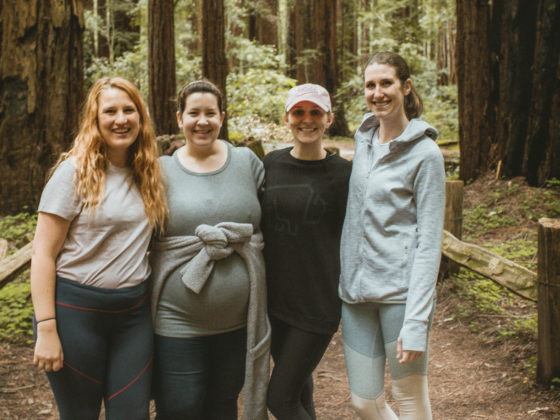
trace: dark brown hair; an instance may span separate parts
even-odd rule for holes
[[[397,76],[403,85],[410,77],[410,70],[408,65],[404,58],[398,54],[393,52],[378,52],[371,57],[366,67],[375,64],[381,64],[388,65],[394,68]],[[405,97],[404,104],[405,113],[408,119],[420,117],[423,111],[423,101],[411,82],[411,92]]]
[[[179,92],[177,100],[178,111],[182,114],[185,109],[187,99],[191,94],[199,92],[213,94],[217,99],[218,107],[220,112],[224,113],[223,105],[224,101],[222,92],[215,84],[206,79],[202,79],[195,81],[191,82],[183,86]]]

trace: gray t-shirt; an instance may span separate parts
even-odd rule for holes
[[[264,172],[262,163],[254,153],[246,148],[236,148],[227,143],[228,147],[228,156],[224,165],[218,170],[207,173],[196,173],[188,170],[179,161],[178,154],[183,152],[182,148],[177,150],[173,156],[163,156],[160,160],[167,188],[167,199],[170,213],[165,234],[169,236],[192,236],[200,224],[214,225],[223,222],[251,223],[257,231],[260,225],[261,211],[257,193],[263,182]],[[241,328],[246,325],[249,290],[249,276],[245,263],[235,251],[232,255],[215,263],[212,273],[199,294],[194,293],[183,284],[180,272],[184,265],[175,270],[165,282],[158,305],[155,321],[156,333],[163,336],[181,338],[217,334]]]
[[[74,175],[76,171],[75,162],[72,158],[64,161],[59,165],[43,190],[38,211],[56,215],[71,222],[67,235],[56,262],[56,275],[85,285],[111,289],[134,286],[146,280],[150,273],[147,252],[151,237],[152,231],[146,216],[142,199],[137,187],[133,182],[129,168],[119,168],[109,164],[106,175],[103,199],[95,210],[83,210],[82,202],[75,192]]]

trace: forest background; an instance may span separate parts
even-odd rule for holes
[[[536,267],[537,222],[540,217],[560,218],[560,33],[560,3],[554,0],[251,0],[0,0],[0,236],[8,241],[8,256],[31,240],[36,218],[34,212],[48,171],[60,153],[71,145],[84,94],[96,78],[116,74],[137,83],[148,103],[158,135],[177,134],[175,93],[185,83],[207,76],[227,93],[227,127],[221,135],[236,144],[260,139],[267,150],[288,143],[289,133],[282,124],[284,97],[291,87],[304,82],[322,83],[332,94],[337,121],[330,133],[329,145],[351,150],[351,136],[366,110],[363,95],[363,69],[369,57],[376,51],[389,50],[401,53],[411,65],[414,83],[425,101],[424,118],[440,130],[438,142],[446,157],[448,178],[466,181],[463,239],[482,245],[535,271]],[[488,346],[502,346],[515,367],[518,383],[531,385],[536,371],[537,308],[467,270],[461,270],[442,286],[443,317],[436,322],[448,328],[456,322],[466,325]],[[0,289],[0,338],[16,347],[0,349],[4,357],[29,350],[32,310],[29,297],[28,273]],[[557,392],[544,398],[555,401],[549,413],[560,415]],[[0,377],[17,382],[12,370],[1,371]],[[453,398],[443,398],[452,407]]]

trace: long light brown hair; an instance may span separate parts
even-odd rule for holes
[[[70,150],[62,154],[55,167],[66,158],[73,157],[76,161],[77,170],[75,178],[76,192],[81,199],[85,209],[94,209],[99,205],[104,193],[105,178],[108,165],[107,149],[105,141],[99,132],[98,121],[99,96],[103,90],[113,88],[122,90],[127,94],[135,105],[140,117],[140,129],[137,139],[130,147],[128,151],[128,166],[131,170],[133,180],[138,188],[142,198],[146,215],[151,225],[159,230],[163,230],[168,212],[163,184],[161,178],[155,134],[147,108],[136,86],[124,78],[118,77],[105,77],[97,80],[90,89],[83,108],[78,133]]]

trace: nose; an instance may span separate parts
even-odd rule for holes
[[[305,112],[303,116],[303,121],[306,122],[312,122],[313,120],[313,118],[310,112]]]
[[[379,97],[383,95],[383,93],[382,89],[379,85],[375,87],[373,91],[373,96],[375,97]]]
[[[125,113],[121,111],[122,112],[118,112],[116,116],[116,123],[119,124],[125,124],[127,121],[127,117]]]

